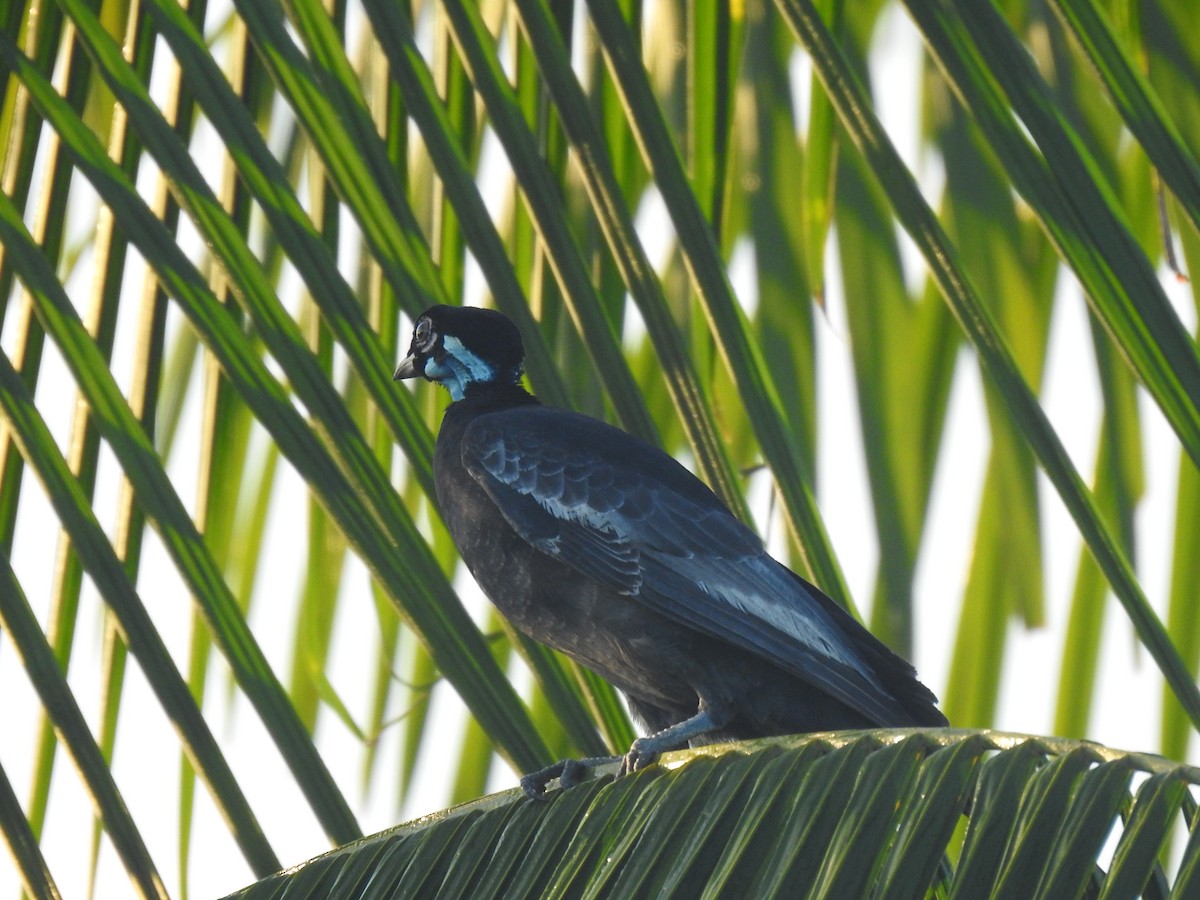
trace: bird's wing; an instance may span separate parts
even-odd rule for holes
[[[758,536],[736,519],[704,485],[669,456],[617,429],[587,417],[535,407],[481,416],[465,431],[462,448],[463,462],[513,528],[533,546],[609,588],[637,600],[669,618],[769,660],[883,725],[906,721],[909,715],[881,684],[845,629],[848,618],[825,597],[766,554]]]

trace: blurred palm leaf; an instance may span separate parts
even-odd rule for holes
[[[196,772],[255,876],[280,865],[244,759],[215,740],[214,710],[249,702],[282,764],[329,842],[358,837],[364,803],[348,801],[353,765],[331,755],[329,730],[357,745],[365,796],[394,790],[393,811],[418,794],[421,758],[441,760],[447,801],[482,793],[497,754],[520,771],[562,755],[623,749],[633,730],[612,689],[481,611],[460,574],[431,490],[431,441],[444,400],[426,386],[410,394],[389,380],[407,320],[433,302],[494,303],[522,326],[532,387],[547,401],[605,416],[689,459],[738,514],[768,529],[777,516],[792,563],[852,609],[851,594],[816,501],[818,438],[831,413],[818,409],[817,346],[827,296],[844,309],[879,552],[871,626],[901,652],[913,653],[915,584],[962,344],[983,371],[991,444],[948,683],[941,692],[955,725],[988,727],[995,721],[1010,619],[1040,625],[1047,607],[1039,466],[1078,525],[1082,546],[1058,693],[1057,730],[1087,736],[1108,593],[1115,595],[1164,679],[1162,749],[1182,758],[1200,715],[1194,546],[1200,449],[1200,359],[1157,275],[1177,237],[1190,268],[1200,256],[1200,51],[1180,39],[1191,5],[1165,0],[1111,10],[1091,0],[957,5],[905,0],[930,53],[912,132],[922,155],[920,185],[875,116],[876,36],[893,5],[786,0],[547,3],[543,0],[337,3],[235,0],[232,11],[166,0],[0,4],[4,192],[0,192],[0,546],[5,556],[0,619],[42,704],[26,807],[0,767],[0,822],[31,893],[49,892],[54,876],[40,855],[59,745],[77,762],[106,833],[85,850],[91,870],[110,845],[144,894],[165,891],[158,835],[144,836],[107,770],[127,730],[125,654],[130,652],[181,739],[178,881],[186,892]],[[1104,417],[1090,490],[1036,398],[1052,353],[1052,321],[1067,278],[1087,296]],[[1014,887],[1094,877],[1083,847],[1107,821],[1117,776],[1080,752],[1013,765],[1050,797],[1089,774],[1059,859],[1027,870],[1028,840],[987,864],[967,856],[953,872]],[[1148,415],[1169,423],[1179,466],[1169,613],[1164,627],[1133,570]],[[850,876],[901,885],[902,834],[876,870],[852,872],[855,828],[830,826],[831,848],[812,884],[840,893]],[[1016,789],[964,743],[932,755],[916,738],[908,775],[880,756],[874,791],[970,756],[963,784]],[[579,794],[622,810],[643,790],[686,811],[691,788],[668,775]],[[93,672],[72,665],[77,629],[104,599],[106,654]],[[740,774],[709,773],[730,787],[724,803],[768,803],[753,756]],[[444,683],[472,714],[461,741],[443,734]],[[349,679],[339,667],[339,635],[350,627],[360,671]],[[47,520],[61,530],[56,557],[30,535]],[[211,673],[228,674],[226,706],[213,698]],[[79,713],[101,697],[95,740]],[[740,871],[734,843],[718,868],[724,880]],[[929,276],[912,276],[909,246],[924,254]],[[764,477],[780,504],[750,503]],[[168,619],[195,598],[191,630]],[[144,547],[171,575],[143,574]],[[938,816],[904,799],[899,816]],[[1139,859],[1153,858],[1162,839],[1146,837]],[[652,880],[696,877],[649,868]]]

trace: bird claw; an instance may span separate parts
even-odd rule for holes
[[[621,766],[617,774],[619,777],[637,772],[653,764],[661,753],[658,748],[649,745],[653,742],[646,738],[639,738],[633,742],[628,752],[622,757]]]
[[[527,798],[546,802],[546,787],[551,780],[562,777],[566,769],[566,760],[564,760],[534,772],[524,775],[520,780],[520,785]]]
[[[524,775],[520,780],[520,786],[527,797],[534,800],[548,801],[547,788],[550,782],[557,779],[562,790],[574,787],[583,781],[588,771],[598,766],[610,764],[619,761],[620,765],[616,773],[617,778],[643,770],[653,764],[665,749],[670,749],[673,745],[665,740],[664,735],[660,734],[636,739],[626,754],[620,757],[595,757],[580,759],[565,759],[537,771]]]
[[[582,759],[565,759],[535,772],[527,774],[520,779],[520,786],[528,798],[541,801],[548,801],[546,790],[550,781],[558,779],[560,789],[567,789],[575,786],[582,782],[587,772],[595,766],[613,762],[615,757],[597,757]]]

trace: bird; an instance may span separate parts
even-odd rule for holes
[[[524,355],[521,332],[503,313],[485,308],[435,305],[416,319],[409,351],[393,374],[396,380],[422,378],[448,389],[451,399],[438,430],[433,461],[434,485],[441,514],[462,559],[483,592],[515,629],[592,670],[624,694],[631,716],[645,731],[622,757],[618,775],[645,768],[666,750],[768,736],[873,727],[946,726],[933,693],[918,680],[915,669],[824,593],[768,554],[759,535],[734,515],[704,483],[664,450],[599,419],[544,405],[522,386]],[[592,760],[564,761],[521,779],[527,795],[541,796],[552,779],[567,787]]]

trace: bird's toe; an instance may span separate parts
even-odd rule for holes
[[[586,761],[577,759],[567,759],[562,762],[562,770],[558,777],[561,788],[566,789],[577,785],[583,781],[590,767]]]
[[[661,752],[650,738],[639,738],[633,742],[629,750],[623,758],[619,775],[630,774],[642,770],[655,762]]]
[[[606,756],[577,759],[564,759],[552,765],[525,775],[520,780],[520,786],[528,798],[539,800],[547,800],[546,790],[550,782],[557,779],[561,789],[571,788],[583,782],[588,772],[596,767],[615,763],[619,758]]]
[[[527,798],[535,800],[546,800],[546,788],[549,782],[556,778],[562,778],[570,760],[564,760],[549,766],[525,775],[520,780],[520,785]]]

